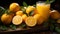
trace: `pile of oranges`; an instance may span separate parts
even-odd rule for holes
[[[36,25],[39,25],[48,20],[48,17],[46,16],[46,18],[45,18],[45,15],[42,15],[42,16],[37,11],[36,7],[32,6],[25,7],[25,10],[27,10],[25,11],[26,13],[25,15],[24,12],[21,9],[20,5],[18,3],[12,3],[10,4],[9,9],[8,9],[9,11],[8,12],[10,12],[10,14],[7,14],[7,13],[2,14],[2,16],[1,16],[1,20],[3,24],[7,25],[7,24],[10,24],[12,22],[12,24],[14,24],[14,25],[19,25],[23,23],[25,23],[28,26],[32,27]],[[60,18],[60,13],[57,11],[56,10],[53,10],[53,11],[50,10],[50,11],[48,11],[50,13],[46,15],[48,15],[51,16],[51,18],[53,18],[53,19],[59,19]],[[29,15],[31,11],[33,11],[33,15],[32,16]],[[28,14],[26,15],[26,14]],[[43,13],[44,13],[44,12]],[[47,12],[46,12],[47,13]],[[28,16],[27,16],[28,15]],[[44,17],[43,17],[44,16]]]

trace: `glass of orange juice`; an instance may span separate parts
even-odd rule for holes
[[[46,4],[45,2],[37,2],[36,5],[37,12],[42,16],[46,18],[49,16],[50,6],[50,4]]]

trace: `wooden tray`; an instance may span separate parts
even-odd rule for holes
[[[28,28],[18,28],[15,30],[9,29],[6,31],[0,31],[0,34],[10,34],[15,33],[13,34],[22,33],[20,34],[26,33],[30,33],[37,32],[48,31],[49,30],[48,27],[46,27],[36,26],[32,28],[26,27]]]

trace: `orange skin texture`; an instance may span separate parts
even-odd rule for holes
[[[22,11],[18,11],[17,10],[16,15],[18,15],[22,16],[23,14],[23,12]]]
[[[53,11],[55,12],[51,12],[50,15],[52,19],[59,19],[60,17],[60,13],[57,11]]]
[[[9,10],[13,12],[16,12],[20,10],[20,7],[18,3],[11,3],[9,7]]]
[[[3,24],[10,24],[12,20],[12,15],[3,14],[1,17],[1,20]]]

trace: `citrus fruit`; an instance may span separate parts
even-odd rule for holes
[[[36,14],[33,16],[37,21],[40,17],[40,14]]]
[[[9,7],[9,10],[13,12],[19,11],[20,9],[20,7],[18,3],[11,3]]]
[[[13,13],[10,14],[13,18],[15,14]]]
[[[26,18],[28,19],[25,20],[26,25],[32,27],[36,25],[37,23],[36,19],[33,17],[30,16]]]
[[[43,17],[41,15],[37,21],[38,26],[39,25],[43,23],[46,19]]]
[[[60,17],[60,13],[58,11],[54,10],[50,12],[50,15],[52,19],[59,19]]]
[[[41,14],[35,14],[34,17],[37,21],[38,26],[39,25],[42,24],[45,20],[46,19],[42,16],[39,15]]]
[[[4,14],[1,16],[1,20],[3,24],[10,24],[12,20],[12,15]]]
[[[34,14],[38,14],[38,13],[37,9],[34,9]]]
[[[25,21],[27,17],[27,15],[26,14],[22,15],[23,22],[24,21]]]
[[[33,10],[36,8],[32,6],[28,6],[26,9],[26,13],[28,14]]]
[[[22,22],[22,17],[18,15],[16,16],[14,16],[12,20],[12,23],[15,25],[20,25]]]
[[[22,16],[23,15],[23,11],[18,11],[17,10],[16,15],[18,15]]]

